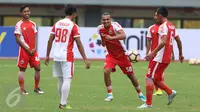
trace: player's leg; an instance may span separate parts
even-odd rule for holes
[[[154,78],[154,82],[156,86],[157,86],[163,90],[168,94],[168,105],[171,104],[171,103],[173,99],[176,95],[176,91],[173,90],[168,87],[162,80],[162,75],[165,69],[167,68],[168,64],[164,64],[163,63],[159,64],[158,68],[155,72],[155,76],[152,78]]]
[[[153,95],[161,96],[162,94],[162,89],[158,87],[155,85],[155,89],[156,91]],[[164,72],[162,75],[162,80],[160,81],[164,82]]]
[[[63,77],[62,73],[61,62],[54,61],[53,66],[53,76],[58,78],[58,81],[57,86],[58,92],[61,98],[61,93],[63,82]]]
[[[18,80],[20,88],[22,94],[26,95],[29,93],[25,90],[24,83],[24,74],[26,70],[28,63],[29,57],[27,53],[24,51],[20,49],[22,48],[18,49],[20,50],[19,53],[17,65],[19,68],[18,76]]]
[[[24,83],[24,74],[26,70],[26,68],[23,68],[19,67],[18,80],[20,87],[21,93],[24,95],[28,95],[29,93],[25,90]]]
[[[113,70],[115,69],[116,63],[115,65],[116,60],[110,56],[108,55],[107,55],[105,60],[104,71],[104,80],[107,90],[108,93],[106,99],[105,97],[105,101],[112,101],[113,99],[112,89],[111,80],[111,75],[110,77],[111,73],[111,72],[115,72]]]
[[[138,108],[142,108],[140,109],[145,108],[151,108],[152,107],[153,93],[154,89],[154,85],[153,78],[152,78],[154,74],[155,70],[156,70],[159,63],[157,63],[153,61],[151,61],[149,65],[147,74],[146,75],[146,103],[138,107]]]
[[[136,77],[134,74],[133,70],[132,65],[128,59],[127,57],[123,57],[125,58],[121,58],[118,62],[119,63],[117,63],[120,68],[123,72],[123,73],[127,75],[130,80],[132,84],[135,88],[136,92],[137,91],[139,99],[143,101],[144,103],[146,101],[146,97],[142,94],[140,87],[140,86]]]
[[[71,108],[68,103],[68,97],[70,90],[71,82],[74,72],[74,63],[72,62],[61,62],[62,73],[63,77],[63,84],[61,90],[61,99],[59,107],[59,108],[63,109],[61,108],[66,108],[70,109]]]
[[[41,94],[45,93],[39,88],[40,78],[40,69],[41,71],[40,64],[40,60],[38,56],[38,53],[36,52],[33,57],[32,55],[29,62],[31,67],[34,67],[35,72],[34,77],[35,81],[34,92]]]
[[[104,81],[106,86],[107,92],[108,93],[106,99],[105,97],[105,101],[112,101],[113,99],[112,89],[111,80],[111,75],[110,77],[111,74],[112,68],[105,68],[104,71]]]

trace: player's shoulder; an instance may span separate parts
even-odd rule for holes
[[[30,20],[29,21],[29,22],[36,26],[36,23],[34,21]]]
[[[21,20],[17,22],[16,25],[17,26],[19,26],[24,22]]]
[[[100,30],[104,28],[103,24],[102,23],[101,25],[100,25],[97,27],[99,31]]]
[[[154,24],[150,26],[149,25],[149,29],[151,29],[159,27],[161,25]]]
[[[121,25],[117,22],[111,22],[111,25],[114,26],[121,27]]]

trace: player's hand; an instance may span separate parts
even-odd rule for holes
[[[29,55],[33,56],[34,55],[33,50],[28,49],[27,51]]]
[[[184,56],[183,55],[179,55],[179,59],[181,63],[183,62],[184,58]]]
[[[146,55],[145,59],[148,61],[152,59],[153,55],[151,52],[150,54]]]
[[[171,60],[174,61],[175,59],[175,57],[172,53]]]
[[[36,51],[35,47],[34,50],[33,48],[31,52],[34,54]]]
[[[46,57],[45,60],[45,65],[48,66],[50,58],[48,57]]]
[[[86,69],[89,69],[90,67],[90,63],[86,60],[84,60],[86,67]]]
[[[107,35],[104,37],[108,40],[112,40],[113,39],[112,36],[108,35]]]

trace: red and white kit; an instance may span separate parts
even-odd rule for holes
[[[31,50],[36,48],[36,36],[37,32],[36,25],[33,21],[21,21],[23,20],[20,21],[16,24],[14,34],[16,35],[20,35],[20,38],[23,43]],[[26,50],[24,48],[20,47],[19,46],[18,62],[18,64],[17,65],[22,68],[27,68],[28,62],[30,65],[30,67],[33,67],[40,64],[40,60],[38,56],[38,54],[36,51],[35,54],[32,56],[30,56]]]
[[[76,37],[80,37],[79,27],[74,22],[67,18],[66,18],[57,22],[53,27],[51,33],[55,35],[55,39],[53,45],[52,51],[54,62],[53,71],[54,77],[60,77],[58,76],[69,77],[73,77],[74,71],[74,55],[73,51],[74,41]]]
[[[119,33],[117,32],[124,29],[116,22],[112,22],[110,28],[106,29],[103,25],[99,25],[98,28],[98,32],[101,36],[102,39],[105,43],[106,47],[108,51],[108,54],[106,56],[104,69],[108,68],[112,68],[115,72],[115,68],[117,64],[118,65],[125,75],[126,74],[133,74],[133,71],[132,66],[130,62],[126,53],[126,49],[123,40],[107,40],[105,37],[105,35],[115,36]]]

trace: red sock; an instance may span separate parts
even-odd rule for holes
[[[21,91],[24,91],[24,72],[20,71],[19,70],[18,76],[18,80],[20,87]]]
[[[40,71],[35,71],[35,89],[39,87],[40,77]]]
[[[112,86],[108,86],[107,88],[107,92],[110,93],[112,93]]]
[[[154,83],[152,79],[150,78],[146,78],[146,97],[147,99],[146,104],[148,105],[152,105],[152,100],[154,88]]]
[[[165,82],[159,81],[154,81],[154,82],[157,86],[163,90],[169,95],[173,92],[172,91],[168,86],[163,83]]]

